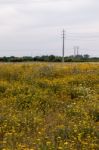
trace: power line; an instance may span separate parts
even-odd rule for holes
[[[80,41],[78,40],[82,41],[86,40],[85,41],[87,40],[90,41],[94,41],[92,42],[97,41],[95,40],[99,38],[99,33],[85,33],[87,34],[83,33],[70,33],[68,32],[67,34],[67,31],[65,36],[65,30],[63,28],[62,35],[62,60],[63,64],[65,60],[64,61],[65,55],[65,38],[66,36],[66,40],[68,40],[73,41],[71,40],[76,41]],[[79,46],[74,46],[74,57],[79,55]],[[68,34],[68,38],[67,36]]]
[[[72,39],[70,40],[75,39],[73,40],[80,39],[86,39],[90,40],[97,39],[99,38],[99,33],[68,33],[68,38],[70,38],[66,40],[68,40]]]

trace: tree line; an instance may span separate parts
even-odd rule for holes
[[[60,56],[48,55],[44,55],[42,56],[34,56],[36,57],[29,56],[17,57],[13,56],[7,57],[3,56],[5,57],[0,57],[0,62],[33,62],[37,61],[44,62],[60,62],[62,61],[62,57]],[[66,57],[64,57],[64,61],[67,62],[99,62],[99,57],[91,57],[87,54],[85,55],[79,55],[73,56],[73,55]]]

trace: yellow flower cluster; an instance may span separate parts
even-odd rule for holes
[[[99,63],[70,63],[66,64],[56,63],[23,63],[5,64],[1,63],[0,66],[0,149],[3,150],[68,150],[99,150],[99,88]]]

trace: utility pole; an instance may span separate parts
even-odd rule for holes
[[[79,46],[77,46],[77,57],[79,54]]]
[[[74,58],[76,55],[76,47],[74,45]]]
[[[79,46],[74,46],[74,57],[79,55]]]
[[[62,53],[62,61],[64,64],[64,59],[65,47],[65,30],[63,30],[62,35],[63,42]]]

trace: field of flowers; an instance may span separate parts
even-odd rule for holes
[[[18,63],[12,64],[5,64],[1,63],[0,66],[0,150],[99,150],[99,63],[69,63],[65,64],[45,63],[35,63],[31,64],[27,63],[17,64]]]

